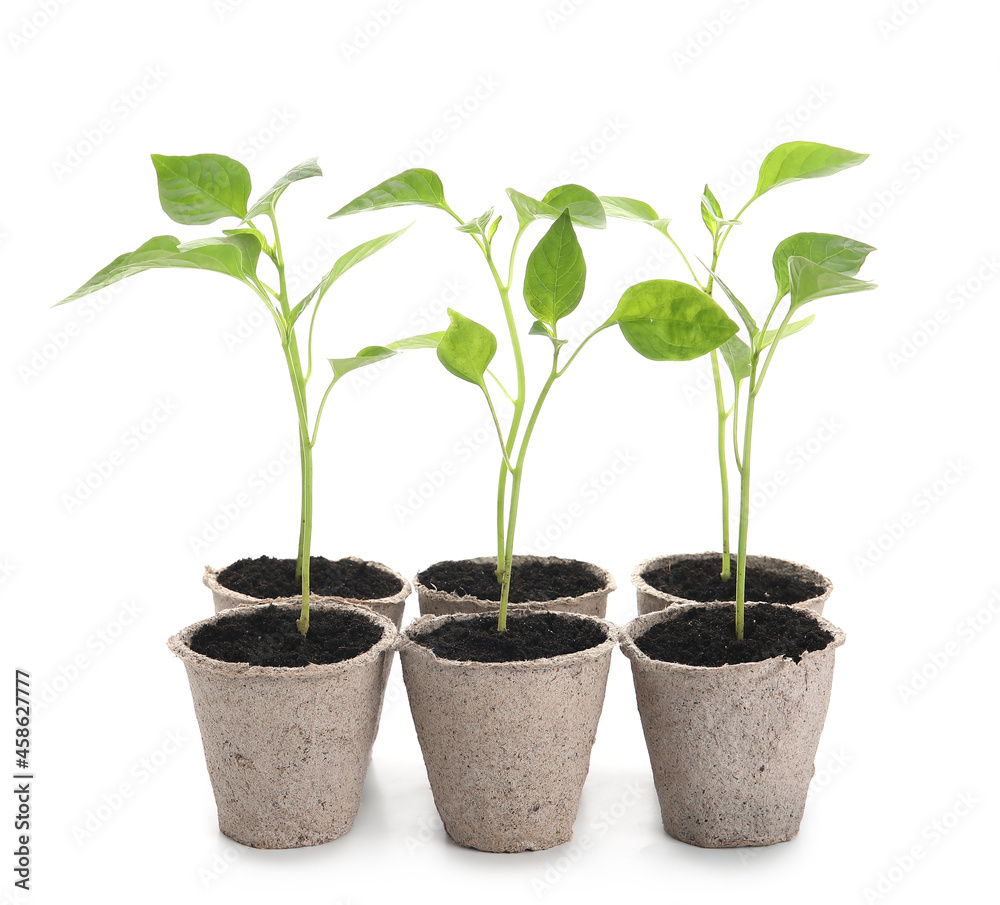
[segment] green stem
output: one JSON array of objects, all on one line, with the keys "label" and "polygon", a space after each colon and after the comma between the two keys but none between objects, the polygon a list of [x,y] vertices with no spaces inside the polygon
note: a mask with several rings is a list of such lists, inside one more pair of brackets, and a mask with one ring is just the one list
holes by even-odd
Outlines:
[{"label": "green stem", "polygon": [[721,572],[720,576],[723,581],[727,581],[731,578],[729,488],[726,449],[726,429],[727,411],[725,406],[717,350],[712,350],[711,357],[717,404],[718,450],[721,483],[722,505],[722,531],[723,543]]},{"label": "green stem", "polygon": [[775,339],[771,344],[759,378],[751,389],[752,395],[756,395],[767,373],[772,358],[785,328],[788,324],[792,316],[793,311],[790,308],[778,329]]},{"label": "green stem", "polygon": [[501,596],[498,631],[502,632],[506,631],[506,622],[512,567],[513,547],[524,462],[529,442],[539,414],[551,387],[559,375],[558,366],[559,347],[555,346],[553,352],[553,362],[549,376],[541,391],[529,418],[520,446],[517,462],[512,471],[512,484],[501,583]]},{"label": "green stem", "polygon": [[736,638],[743,641],[747,541],[749,513],[752,431],[757,381],[757,372],[758,356],[752,352],[751,371],[745,418],[740,497],[740,517],[737,562],[736,608]]}]

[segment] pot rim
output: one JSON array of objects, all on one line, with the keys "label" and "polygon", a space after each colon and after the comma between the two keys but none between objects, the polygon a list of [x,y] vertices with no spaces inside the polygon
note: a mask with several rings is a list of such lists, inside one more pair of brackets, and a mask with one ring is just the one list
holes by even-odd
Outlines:
[{"label": "pot rim", "polygon": [[593,647],[554,656],[521,661],[488,662],[473,660],[456,660],[443,658],[417,640],[420,635],[447,621],[468,621],[499,616],[499,608],[486,612],[420,616],[409,623],[403,631],[397,634],[395,650],[415,653],[434,663],[439,668],[502,670],[522,672],[527,671],[545,671],[564,666],[576,660],[599,659],[614,648],[619,639],[621,628],[609,620],[587,614],[573,612],[549,611],[559,618],[586,620],[598,624],[606,633],[605,639]]},{"label": "pot rim", "polygon": [[[513,564],[522,564],[533,561],[556,561],[582,564],[595,574],[604,582],[601,588],[573,596],[564,596],[550,600],[508,603],[509,610],[548,610],[557,605],[568,605],[596,595],[608,595],[617,590],[617,585],[611,572],[592,562],[565,557],[553,556],[540,556],[533,554],[514,554]],[[448,602],[476,606],[480,612],[474,615],[499,612],[499,601],[487,600],[470,595],[463,595],[430,587],[420,582],[420,575],[429,569],[443,562],[487,563],[496,561],[496,556],[481,556],[438,561],[420,570],[414,578],[412,584],[418,595],[431,594]]]},{"label": "pot rim", "polygon": [[[644,593],[674,605],[681,603],[706,603],[719,601],[697,601],[663,591],[649,584],[645,578],[645,574],[665,560],[698,560],[710,557],[721,558],[722,552],[706,551],[698,553],[662,554],[647,558],[635,566],[631,574],[631,582],[638,592]],[[786,606],[806,607],[821,599],[825,600],[829,598],[833,590],[833,583],[829,578],[811,567],[796,561],[762,554],[748,554],[747,561],[764,565],[775,564],[792,567],[808,573],[810,580],[814,580],[822,589],[821,593]],[[734,601],[721,601],[732,605]],[[746,601],[751,602],[772,602],[770,601]]]},{"label": "pot rim", "polygon": [[[238,619],[247,617],[251,608],[241,607],[228,609],[186,626],[167,640],[167,647],[186,664],[200,670],[236,676],[282,679],[326,679],[352,671],[394,649],[398,633],[393,622],[384,615],[349,604],[326,600],[310,603],[310,611],[342,610],[360,614],[383,629],[382,637],[367,650],[350,659],[328,664],[310,664],[298,667],[273,667],[252,665],[246,662],[232,662],[219,660],[196,652],[190,648],[190,641],[194,633],[203,626],[224,619]],[[290,617],[298,614],[301,608],[299,603],[280,601],[272,605],[288,611]]]},{"label": "pot rim", "polygon": [[[834,637],[823,649],[803,653],[798,663],[783,655],[745,663],[725,664],[721,666],[698,666],[654,659],[640,650],[634,641],[657,623],[674,618],[685,609],[698,608],[735,608],[733,601],[714,601],[705,603],[689,602],[678,604],[637,617],[619,628],[619,643],[622,653],[637,667],[647,670],[660,670],[696,676],[723,671],[748,671],[756,668],[769,670],[784,660],[794,666],[800,666],[808,659],[813,659],[842,646],[846,641],[846,634],[827,619],[809,610],[800,610]],[[762,602],[746,602],[747,609],[757,606]]]},{"label": "pot rim", "polygon": [[[352,555],[342,558],[375,567],[397,578],[401,584],[401,590],[392,595],[378,598],[350,598],[324,595],[310,594],[310,603],[339,602],[347,601],[355,604],[359,603],[368,606],[390,604],[405,602],[412,593],[413,588],[409,580],[399,572],[381,562],[365,560]],[[275,598],[258,598],[227,588],[218,581],[219,574],[230,566],[219,569],[206,564],[202,580],[204,585],[214,593],[225,595],[243,605],[277,604],[291,602],[301,602],[301,594]]]}]

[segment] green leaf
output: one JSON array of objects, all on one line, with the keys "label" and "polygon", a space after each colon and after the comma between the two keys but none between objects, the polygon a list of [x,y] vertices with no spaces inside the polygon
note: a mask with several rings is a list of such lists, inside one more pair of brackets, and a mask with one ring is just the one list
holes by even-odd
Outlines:
[{"label": "green leaf", "polygon": [[[811,315],[798,321],[790,323],[785,327],[781,334],[782,339],[797,333],[809,326],[815,320],[815,315]],[[777,337],[779,329],[765,331],[762,338],[759,333],[756,338],[759,343],[759,351],[766,349]]]},{"label": "green leaf", "polygon": [[663,234],[667,236],[667,228],[670,223],[670,219],[659,218],[654,209],[646,203],[638,200],[620,196],[599,196],[607,216],[623,219],[647,223]]},{"label": "green leaf", "polygon": [[389,349],[397,351],[437,348],[442,338],[445,334],[445,330],[431,333],[419,335],[394,341],[388,344]]},{"label": "green leaf", "polygon": [[537,335],[544,336],[551,339],[555,337],[551,329],[544,323],[540,320],[535,320],[529,330],[529,335]]},{"label": "green leaf", "polygon": [[293,182],[322,175],[322,171],[317,162],[317,158],[313,157],[291,169],[283,176],[265,193],[255,203],[246,214],[245,219],[248,220],[256,216],[273,214],[277,202],[284,190]]},{"label": "green leaf", "polygon": [[383,346],[369,346],[359,351],[354,357],[341,359],[329,359],[334,373],[334,383],[353,370],[367,366],[394,356],[398,352]]},{"label": "green leaf", "polygon": [[489,228],[487,236],[487,242],[491,242],[496,232],[500,222],[502,219],[502,214],[493,221]]},{"label": "green leaf", "polygon": [[751,348],[737,336],[733,336],[720,346],[719,350],[729,369],[737,388],[742,380],[749,378],[751,371]]},{"label": "green leaf", "polygon": [[236,241],[212,240],[182,250],[175,236],[158,236],[151,239],[132,252],[121,255],[97,273],[73,293],[56,304],[61,305],[90,294],[137,273],[156,268],[192,268],[221,273],[246,282],[247,265],[244,261],[244,246]]},{"label": "green leaf", "polygon": [[791,290],[790,310],[794,311],[803,305],[822,297],[876,289],[876,284],[866,281],[862,281],[814,263],[803,257],[793,256],[788,259],[788,267]]},{"label": "green leaf", "polygon": [[223,155],[205,154],[189,156],[168,156],[153,154],[151,158],[156,171],[161,208],[175,221],[187,225],[202,225],[211,223],[223,217],[232,216],[242,219],[247,213],[247,202],[251,188],[249,170],[241,163]]},{"label": "green leaf", "polygon": [[702,215],[702,219],[713,238],[717,236],[721,222],[724,218],[719,203],[706,183],[701,201]]},{"label": "green leaf", "polygon": [[487,328],[449,308],[450,325],[441,338],[437,346],[437,356],[446,369],[456,376],[485,389],[484,375],[497,349],[497,342],[495,336]]},{"label": "green leaf", "polygon": [[577,184],[568,184],[551,189],[543,198],[541,202],[559,211],[568,211],[574,223],[590,228],[606,228],[606,213],[598,196],[589,190]]},{"label": "green leaf", "polygon": [[354,266],[388,245],[408,230],[412,223],[400,230],[366,241],[353,248],[338,258],[334,265],[320,281],[293,309],[291,318],[292,322],[315,300],[318,305],[335,281]]},{"label": "green leaf", "polygon": [[381,183],[353,200],[330,216],[329,220],[358,212],[410,205],[422,205],[447,210],[442,183],[436,173],[427,169],[409,169]]},{"label": "green leaf", "polygon": [[844,169],[856,166],[866,160],[868,155],[814,142],[797,141],[780,144],[765,157],[760,166],[757,187],[752,200],[774,188],[794,181],[831,175]]},{"label": "green leaf", "polygon": [[523,295],[530,313],[548,326],[554,335],[557,321],[574,310],[582,298],[585,286],[586,268],[583,254],[572,225],[570,212],[566,209],[552,225],[529,256],[526,267]]},{"label": "green leaf", "polygon": [[392,357],[403,351],[432,348],[436,348],[444,335],[444,331],[434,333],[426,334],[401,339],[390,343],[386,346],[369,346],[359,351],[354,357],[342,359],[328,359],[334,371],[334,383],[349,372]]},{"label": "green leaf", "polygon": [[644,357],[656,360],[690,360],[712,351],[738,332],[738,327],[712,298],[698,288],[679,281],[657,279],[639,283],[627,288],[607,324],[617,323],[629,344]]},{"label": "green leaf", "polygon": [[706,267],[716,282],[722,289],[733,305],[747,329],[750,336],[752,337],[758,332],[758,328],[753,318],[743,304],[714,271]]},{"label": "green leaf", "polygon": [[485,231],[494,212],[494,207],[477,217],[455,228],[459,231],[466,233],[485,235]]},{"label": "green leaf", "polygon": [[875,249],[871,246],[839,235],[809,232],[802,232],[784,239],[775,249],[772,260],[779,299],[791,291],[788,270],[788,259],[793,256],[802,257],[828,269],[851,276],[858,273],[866,258]]},{"label": "green leaf", "polygon": [[226,231],[234,234],[223,237],[217,237],[194,240],[178,245],[178,251],[182,253],[205,248],[205,253],[213,253],[206,250],[224,246],[233,246],[240,250],[240,276],[235,273],[229,274],[240,278],[245,277],[251,281],[255,281],[258,260],[262,249],[260,241],[254,233],[246,233],[231,231]]},{"label": "green leaf", "polygon": [[518,218],[520,227],[523,228],[538,219],[544,218],[555,219],[560,215],[561,211],[545,203],[538,201],[509,187],[506,192],[515,208]]}]

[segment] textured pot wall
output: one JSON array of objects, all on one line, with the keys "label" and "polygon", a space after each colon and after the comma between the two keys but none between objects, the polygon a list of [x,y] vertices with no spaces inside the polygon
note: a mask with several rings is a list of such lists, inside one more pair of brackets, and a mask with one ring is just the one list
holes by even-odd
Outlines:
[{"label": "textured pot wall", "polygon": [[[682,554],[653,557],[642,562],[632,571],[632,582],[637,591],[638,614],[643,615],[661,610],[668,606],[694,601],[661,591],[648,584],[644,575],[669,563],[679,561],[721,560],[721,553],[707,552],[698,554]],[[830,579],[808,567],[791,561],[758,555],[747,555],[747,564],[767,568],[780,574],[802,577],[823,587],[822,594],[792,605],[822,616],[825,604],[834,589]]]},{"label": "textured pot wall", "polygon": [[[395,625],[397,629],[401,628],[405,602],[412,592],[412,586],[404,576],[381,563],[369,562],[366,563],[396,577],[401,583],[401,590],[393,596],[374,600],[355,600],[343,598],[310,595],[310,606],[316,603],[332,602],[364,606],[390,619]],[[221,570],[206,565],[202,581],[212,592],[215,610],[217,614],[234,607],[291,602],[298,602],[301,607],[301,594],[291,597],[268,599],[257,598],[230,590],[219,583],[218,576]],[[357,561],[356,557],[348,557]]]},{"label": "textured pot wall", "polygon": [[798,831],[814,769],[814,760],[829,704],[836,649],[846,641],[843,632],[817,616],[819,623],[835,637],[824,650],[806,653],[798,663],[784,657],[753,663],[708,668],[678,665],[650,659],[633,642],[652,626],[691,606],[729,607],[733,604],[685,604],[635,619],[619,631],[623,653],[631,660],[638,704],[665,830],[678,840],[705,847],[767,845],[792,839]]},{"label": "textured pot wall", "polygon": [[[606,614],[608,596],[617,588],[612,575],[601,567],[588,563],[583,563],[602,580],[602,586],[599,590],[574,597],[563,597],[550,601],[508,603],[508,612],[551,611],[578,613],[604,618]],[[417,592],[421,615],[444,615],[462,613],[480,613],[493,612],[498,609],[499,602],[437,590],[423,585],[417,577],[412,584]],[[514,555],[513,560],[514,566],[535,562],[543,562],[554,558],[523,555]],[[477,557],[465,561],[475,563],[495,563],[496,557]]]},{"label": "textured pot wall", "polygon": [[471,619],[470,614],[420,618],[409,626],[399,644],[405,684],[435,803],[449,836],[459,844],[484,851],[509,852],[546,849],[570,840],[590,760],[590,755],[602,707],[616,632],[614,625],[600,620],[608,639],[590,650],[537,661],[493,664],[442,660],[413,640],[443,620]]},{"label": "textured pot wall", "polygon": [[[227,613],[187,627],[167,642],[186,667],[217,807],[220,831],[236,841],[255,848],[276,849],[314,845],[337,838],[350,828],[360,805],[363,786],[380,715],[388,665],[397,635],[391,621],[372,612],[367,615],[383,629],[382,639],[369,651],[342,663],[291,668],[261,667],[218,661],[193,652],[188,644],[195,630],[203,624],[227,617]],[[297,616],[297,604],[282,604],[291,620]],[[313,611],[347,606],[328,603],[315,605]]]}]

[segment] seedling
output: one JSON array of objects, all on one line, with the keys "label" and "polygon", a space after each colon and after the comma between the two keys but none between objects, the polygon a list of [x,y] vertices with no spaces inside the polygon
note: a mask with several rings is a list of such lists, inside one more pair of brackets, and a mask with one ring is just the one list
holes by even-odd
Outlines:
[{"label": "seedling", "polygon": [[[497,338],[486,327],[449,308],[450,325],[437,344],[437,356],[448,372],[480,389],[489,407],[501,448],[496,510],[497,560],[496,576],[501,588],[498,629],[505,632],[517,518],[526,454],[537,420],[552,387],[596,335],[617,324],[631,347],[650,360],[690,360],[711,351],[737,333],[738,327],[703,289],[674,280],[650,280],[627,288],[610,318],[583,338],[560,366],[560,356],[568,341],[559,337],[559,322],[578,307],[585,291],[586,265],[575,227],[605,228],[607,214],[600,198],[580,185],[564,185],[551,190],[540,201],[509,188],[507,192],[517,217],[517,226],[502,276],[494,255],[494,242],[501,219],[492,208],[470,221],[458,216],[446,202],[440,177],[426,169],[410,169],[378,185],[334,213],[332,217],[411,204],[440,209],[451,216],[482,252],[503,308],[516,376],[516,388],[510,393],[489,368],[497,350]],[[509,297],[514,282],[517,250],[523,236],[537,220],[554,221],[527,258],[522,295],[534,321],[526,334],[547,339],[552,347],[551,368],[529,410],[521,336]],[[487,381],[488,376],[508,402],[512,413],[504,428]]]},{"label": "seedling", "polygon": [[[715,285],[720,286],[746,329],[747,340],[734,335],[711,354],[718,418],[718,453],[722,495],[722,523],[723,545],[721,579],[731,580],[729,487],[727,463],[728,423],[732,417],[732,442],[735,464],[740,477],[740,505],[736,584],[736,636],[743,639],[747,540],[749,515],[751,454],[755,402],[780,341],[807,328],[814,321],[814,314],[791,320],[804,305],[822,297],[875,289],[875,283],[854,279],[873,246],[834,234],[803,232],[790,236],[779,243],[771,257],[777,294],[760,328],[747,308],[717,275],[721,253],[728,237],[752,203],[772,189],[796,181],[827,176],[862,163],[869,156],[818,143],[798,141],[782,144],[773,149],[760,164],[756,192],[730,220],[707,185],[701,199],[701,217],[712,239],[711,264],[703,286],[689,260],[666,229],[670,221],[659,219],[648,205],[626,199],[601,199],[609,213],[629,219],[642,220],[657,228],[674,245],[696,284],[711,296]],[[734,389],[731,404],[727,406],[719,363],[720,352],[731,375]],[[769,329],[786,298],[785,312],[777,328]],[[647,209],[644,216],[636,216],[637,204]],[[739,417],[743,408],[742,444]]]},{"label": "seedling", "polygon": [[[295,304],[290,300],[276,208],[280,198],[291,183],[323,175],[315,157],[293,168],[248,208],[252,180],[244,164],[223,155],[166,156],[153,154],[152,160],[156,173],[161,209],[178,224],[201,226],[232,217],[236,226],[222,230],[222,235],[182,242],[170,235],[155,236],[134,251],[119,256],[58,305],[76,300],[141,271],[159,268],[191,268],[232,276],[252,290],[269,312],[276,327],[291,380],[298,425],[301,466],[301,510],[296,571],[302,590],[302,610],[296,626],[304,636],[308,631],[310,594],[309,572],[313,515],[313,452],[325,404],[334,385],[348,371],[403,349],[436,344],[438,337],[415,338],[361,351],[354,359],[331,359],[332,375],[311,421],[306,390],[313,373],[313,333],[320,304],[334,283],[351,268],[398,238],[405,229],[366,241],[342,255],[309,293]],[[311,306],[304,352],[300,351],[296,326]],[[261,263],[266,259],[270,274],[261,275]],[[269,223],[270,238],[258,227]]]}]

